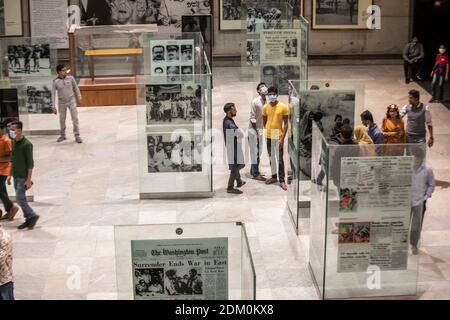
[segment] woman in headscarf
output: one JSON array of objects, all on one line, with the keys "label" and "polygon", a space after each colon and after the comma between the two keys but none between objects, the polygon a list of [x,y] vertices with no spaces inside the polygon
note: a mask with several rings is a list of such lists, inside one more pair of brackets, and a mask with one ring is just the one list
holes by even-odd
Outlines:
[{"label": "woman in headscarf", "polygon": [[359,125],[355,127],[354,132],[357,141],[361,148],[361,156],[375,156],[377,155],[373,141],[369,135],[368,134],[365,126],[363,125]]}]

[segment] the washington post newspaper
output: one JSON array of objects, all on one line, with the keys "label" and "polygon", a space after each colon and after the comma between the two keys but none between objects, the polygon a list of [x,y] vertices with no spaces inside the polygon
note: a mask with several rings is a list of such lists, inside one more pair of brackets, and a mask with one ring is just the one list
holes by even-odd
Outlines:
[{"label": "the washington post newspaper", "polygon": [[132,263],[134,299],[139,300],[170,299],[215,300],[219,299],[224,300],[228,299],[228,238],[201,238],[199,239],[138,240],[131,241],[132,257]]}]

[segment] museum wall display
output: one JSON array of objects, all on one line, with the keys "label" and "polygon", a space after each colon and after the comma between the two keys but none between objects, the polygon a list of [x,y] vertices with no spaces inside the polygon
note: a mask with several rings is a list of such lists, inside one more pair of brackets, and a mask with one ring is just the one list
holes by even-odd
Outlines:
[{"label": "museum wall display", "polygon": [[411,222],[412,198],[417,193],[413,178],[418,168],[424,163],[426,151],[424,144],[408,145],[384,145],[377,149],[372,145],[330,145],[319,127],[314,122],[312,140],[312,173],[310,235],[310,268],[323,299],[387,296],[417,295],[418,255],[409,252],[410,238],[414,236],[415,226]]},{"label": "museum wall display", "polygon": [[22,16],[22,5],[21,1],[13,0],[0,0],[0,37],[17,36],[23,36]]},{"label": "museum wall display", "polygon": [[178,300],[182,299],[199,300],[220,300],[239,299],[255,300],[256,276],[253,264],[244,224],[239,223],[201,223],[199,224],[177,224],[126,226],[116,226],[114,232],[116,256],[116,265],[118,296],[119,300]]}]

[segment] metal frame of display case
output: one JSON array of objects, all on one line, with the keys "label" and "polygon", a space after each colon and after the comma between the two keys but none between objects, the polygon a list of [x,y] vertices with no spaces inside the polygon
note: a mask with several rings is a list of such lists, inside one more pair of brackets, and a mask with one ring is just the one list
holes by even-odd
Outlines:
[{"label": "metal frame of display case", "polygon": [[[132,241],[141,242],[139,252],[143,251],[148,244],[148,251],[156,245],[162,248],[169,243],[172,249],[176,243],[182,244],[184,249],[190,249],[212,240],[219,239],[226,239],[227,265],[227,298],[222,297],[223,291],[217,299],[228,300],[256,300],[256,273],[245,227],[242,222],[219,222],[217,223],[189,223],[145,225],[115,226],[115,237],[116,275],[119,300],[129,300],[134,298],[133,271],[132,261],[145,258],[133,256],[132,247]],[[216,293],[209,292],[204,298],[215,300]],[[172,297],[176,299],[193,299],[189,296],[180,295]],[[209,259],[215,255],[224,258],[219,252],[208,253]],[[162,256],[160,263],[164,263]],[[159,299],[157,297],[151,297],[151,299]],[[170,299],[168,296],[163,299]],[[152,261],[151,256],[148,261]],[[205,277],[202,282],[205,283]]]}]

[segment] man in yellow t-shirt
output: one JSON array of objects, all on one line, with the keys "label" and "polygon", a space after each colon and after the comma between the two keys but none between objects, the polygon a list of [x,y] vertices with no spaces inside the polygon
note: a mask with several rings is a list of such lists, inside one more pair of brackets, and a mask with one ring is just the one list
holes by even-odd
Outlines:
[{"label": "man in yellow t-shirt", "polygon": [[269,154],[270,160],[272,177],[266,181],[266,184],[272,184],[277,182],[277,171],[278,173],[278,180],[282,189],[286,191],[287,190],[287,186],[285,182],[285,172],[283,156],[283,151],[284,143],[288,128],[288,124],[289,110],[288,106],[278,101],[278,89],[274,87],[269,88],[267,97],[268,103],[263,108],[263,121],[266,132],[267,140],[267,149]]}]

